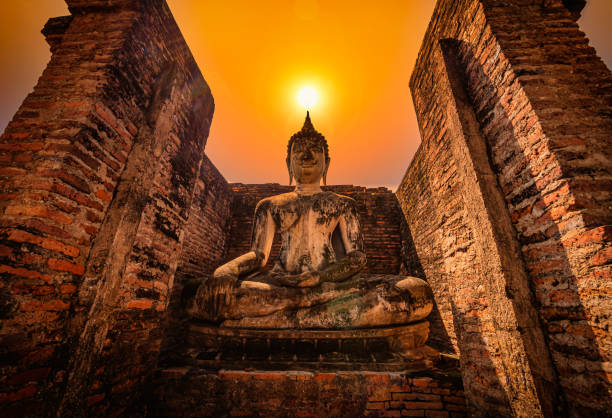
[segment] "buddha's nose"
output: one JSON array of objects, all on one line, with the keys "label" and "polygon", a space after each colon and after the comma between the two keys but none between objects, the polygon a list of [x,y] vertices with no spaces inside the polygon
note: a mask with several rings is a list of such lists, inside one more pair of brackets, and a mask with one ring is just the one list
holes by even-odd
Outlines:
[{"label": "buddha's nose", "polygon": [[307,149],[303,152],[302,157],[302,159],[306,160],[310,160],[314,159],[314,156],[311,149]]}]

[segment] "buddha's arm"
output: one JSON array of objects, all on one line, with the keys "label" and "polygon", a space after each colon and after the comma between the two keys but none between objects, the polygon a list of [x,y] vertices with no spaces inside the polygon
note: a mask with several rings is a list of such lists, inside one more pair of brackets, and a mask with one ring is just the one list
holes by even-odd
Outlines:
[{"label": "buddha's arm", "polygon": [[366,258],[360,224],[356,207],[352,203],[348,210],[339,218],[339,227],[346,254],[342,259],[338,260],[327,267],[320,272],[320,281],[343,281],[361,270],[366,265]]},{"label": "buddha's arm", "polygon": [[219,267],[214,273],[214,277],[226,277],[228,276],[238,278],[240,275],[247,274],[265,265],[269,256],[272,245],[275,229],[274,222],[271,215],[268,201],[262,201],[257,206],[255,212],[251,245],[251,251],[238,257]]},{"label": "buddha's arm", "polygon": [[216,269],[211,278],[202,286],[198,290],[196,294],[197,303],[207,311],[209,319],[216,320],[223,318],[223,312],[227,306],[231,306],[234,296],[234,289],[240,275],[249,273],[264,265],[270,252],[274,231],[274,223],[269,210],[269,205],[264,201],[257,205],[254,222],[253,235],[251,251],[232,260]]}]

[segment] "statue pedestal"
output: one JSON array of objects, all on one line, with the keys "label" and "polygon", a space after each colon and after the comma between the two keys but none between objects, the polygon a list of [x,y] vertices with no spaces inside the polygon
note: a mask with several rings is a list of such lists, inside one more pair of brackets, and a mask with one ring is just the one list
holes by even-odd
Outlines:
[{"label": "statue pedestal", "polygon": [[411,373],[359,371],[320,372],[314,371],[287,371],[229,370],[207,371],[201,369],[184,367],[161,369],[149,393],[153,396],[149,404],[148,417],[180,416],[185,417],[260,416],[265,417],[346,417],[375,416],[398,417],[402,416],[441,417],[465,417],[467,408],[460,375],[457,370],[433,370]]},{"label": "statue pedestal", "polygon": [[189,324],[187,339],[181,350],[160,369],[150,389],[149,416],[175,416],[192,417],[215,416],[302,416],[315,417],[346,416],[423,416],[456,417],[466,416],[466,406],[458,364],[425,345],[429,331],[429,323],[425,321],[401,326],[370,329],[334,330],[275,330],[220,328],[193,321]]},{"label": "statue pedestal", "polygon": [[234,369],[293,370],[357,370],[418,371],[432,369],[439,356],[437,351],[425,345],[429,332],[429,321],[422,321],[416,323],[391,327],[342,330],[297,330],[293,329],[279,330],[224,328],[193,322],[189,326],[187,347],[182,356],[192,365],[211,369],[218,369],[230,367]]}]

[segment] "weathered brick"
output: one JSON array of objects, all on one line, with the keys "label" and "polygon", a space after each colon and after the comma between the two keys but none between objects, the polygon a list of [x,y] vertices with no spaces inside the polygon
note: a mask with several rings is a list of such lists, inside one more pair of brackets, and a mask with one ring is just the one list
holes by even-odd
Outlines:
[{"label": "weathered brick", "polygon": [[46,361],[54,354],[55,350],[54,346],[44,346],[44,347],[37,349],[32,350],[26,353],[20,362],[26,366],[30,366],[34,365],[39,364]]},{"label": "weathered brick", "polygon": [[366,405],[366,410],[383,410],[387,408],[387,402],[383,402],[369,401]]},{"label": "weathered brick", "polygon": [[443,404],[440,402],[427,402],[409,401],[405,401],[404,404],[404,408],[407,409],[415,409],[434,410],[443,409]]},{"label": "weathered brick", "polygon": [[153,301],[148,299],[132,299],[134,300],[129,300],[126,305],[127,310],[128,309],[151,309],[153,305]]},{"label": "weathered brick", "polygon": [[333,381],[336,377],[336,373],[318,373],[314,375],[314,380],[318,382],[329,382]]},{"label": "weathered brick", "polygon": [[40,141],[33,142],[28,142],[6,143],[0,143],[0,151],[36,151],[41,150],[44,146],[44,142]]},{"label": "weathered brick", "polygon": [[23,294],[27,295],[29,294],[34,296],[49,295],[55,293],[55,287],[47,285],[43,285],[27,283],[23,281],[15,281],[11,288],[11,294]]},{"label": "weathered brick", "polygon": [[425,416],[427,417],[438,418],[445,418],[449,417],[449,413],[446,411],[432,411],[428,410],[425,412]]},{"label": "weathered brick", "polygon": [[258,372],[253,374],[253,378],[255,379],[262,380],[270,380],[275,381],[286,380],[287,376],[286,372]]},{"label": "weathered brick", "polygon": [[104,190],[101,189],[97,191],[95,193],[97,197],[107,202],[110,202],[112,198],[112,197],[109,193]]},{"label": "weathered brick", "polygon": [[14,392],[8,393],[0,393],[0,403],[14,402],[33,397],[37,392],[38,390],[36,385],[29,385]]},{"label": "weathered brick", "polygon": [[9,167],[1,167],[0,170],[0,177],[1,177],[22,176],[26,174],[26,170],[17,168]]},{"label": "weathered brick", "polygon": [[8,273],[16,276],[29,278],[32,279],[39,279],[44,282],[49,283],[52,281],[52,277],[50,275],[41,273],[37,271],[34,271],[23,268],[15,268],[10,266],[4,265],[0,265],[0,273]]},{"label": "weathered brick", "polygon": [[612,263],[612,246],[599,252],[588,260],[588,264],[591,266],[600,266]]},{"label": "weathered brick", "polygon": [[453,404],[447,404],[449,405],[445,405],[445,409],[449,411],[458,412],[460,412],[467,411],[467,407],[465,405]]},{"label": "weathered brick", "polygon": [[76,292],[77,288],[74,284],[69,283],[65,283],[60,286],[60,292],[63,294],[72,294]]},{"label": "weathered brick", "polygon": [[13,385],[22,385],[29,382],[37,382],[42,380],[46,378],[50,372],[50,368],[39,368],[37,369],[32,369],[24,371],[18,374],[13,376],[8,379],[8,384]]},{"label": "weathered brick", "polygon": [[444,395],[443,400],[445,403],[451,403],[464,405],[466,401],[464,397],[452,396],[445,396]]},{"label": "weathered brick", "polygon": [[425,415],[425,411],[423,410],[401,410],[401,415],[404,416],[420,417],[424,417]]},{"label": "weathered brick", "polygon": [[23,311],[64,311],[70,308],[70,304],[71,303],[56,299],[54,300],[45,301],[33,300],[28,300],[21,303],[20,308]]},{"label": "weathered brick", "polygon": [[38,174],[43,177],[57,178],[78,190],[87,194],[91,192],[91,188],[88,182],[80,177],[69,172],[65,170],[57,169],[52,170],[50,169],[39,170]]},{"label": "weathered brick", "polygon": [[16,242],[33,244],[46,249],[72,257],[77,257],[80,252],[78,248],[63,243],[54,239],[41,237],[29,233],[21,230],[10,230],[7,237],[8,240]]},{"label": "weathered brick", "polygon": [[81,224],[81,226],[85,232],[86,232],[93,237],[98,234],[98,228],[95,227],[87,224]]},{"label": "weathered brick", "polygon": [[72,223],[72,218],[69,216],[60,212],[55,211],[43,206],[38,205],[36,206],[14,205],[8,206],[5,210],[5,215],[21,215],[48,218],[65,225]]},{"label": "weathered brick", "polygon": [[101,393],[93,395],[87,397],[87,406],[89,407],[93,405],[102,401],[105,397],[105,393]]},{"label": "weathered brick", "polygon": [[78,275],[83,275],[85,271],[85,267],[82,265],[72,263],[65,260],[50,258],[48,262],[49,267],[54,270],[63,272],[67,272]]},{"label": "weathered brick", "polygon": [[[398,399],[410,401],[416,400],[425,401],[440,401],[441,399],[440,395],[435,394],[413,393],[404,393],[399,396],[394,396],[395,399]],[[398,395],[400,394],[392,394],[394,395]]]},{"label": "weathered brick", "polygon": [[31,185],[32,189],[48,190],[48,191],[59,194],[81,205],[101,211],[103,210],[103,206],[99,203],[76,191],[72,190],[66,186],[62,184],[53,182],[32,182]]},{"label": "weathered brick", "polygon": [[219,372],[219,376],[224,379],[235,380],[239,381],[242,380],[248,380],[252,378],[253,377],[251,373],[244,371],[227,371],[223,370]]},{"label": "weathered brick", "polygon": [[432,379],[427,377],[423,377],[425,378],[414,378],[412,381],[412,385],[416,387],[414,390],[419,390],[419,388],[424,388],[429,387],[432,382]]}]

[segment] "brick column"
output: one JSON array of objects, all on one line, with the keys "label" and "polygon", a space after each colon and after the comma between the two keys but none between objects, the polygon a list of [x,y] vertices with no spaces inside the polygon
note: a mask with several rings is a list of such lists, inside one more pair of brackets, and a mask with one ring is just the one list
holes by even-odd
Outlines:
[{"label": "brick column", "polygon": [[184,226],[192,208],[191,200],[197,183],[208,182],[207,171],[200,171],[214,106],[212,96],[164,0],[85,1],[67,0],[72,16],[50,20],[44,30],[54,55],[33,91],[26,99],[0,139],[1,227],[2,284],[0,292],[3,320],[0,336],[9,363],[3,365],[0,389],[0,401],[8,414],[54,413],[61,402],[64,413],[102,415],[123,412],[139,395],[140,386],[155,367],[163,333],[162,325],[182,247]]},{"label": "brick column", "polygon": [[[472,232],[476,251],[476,262],[479,267],[490,314],[488,319],[493,327],[496,342],[491,344],[498,354],[497,368],[513,414],[517,416],[552,416],[560,414],[557,376],[553,366],[533,300],[519,246],[504,199],[488,159],[486,142],[482,134],[471,102],[465,90],[465,76],[458,60],[460,44],[453,40],[440,40],[440,52],[444,76],[440,78],[440,94],[447,98],[445,113],[448,138],[458,174],[462,181],[462,198],[465,208],[465,220]],[[464,303],[455,297],[455,305]],[[464,355],[464,364],[470,361]]]},{"label": "brick column", "polygon": [[[511,287],[497,288],[486,276],[491,267],[489,259],[478,259],[489,250],[478,238],[479,225],[469,222],[475,211],[465,199],[465,186],[469,183],[452,142],[453,130],[445,110],[448,103],[442,87],[445,74],[436,53],[440,39],[452,39],[457,42],[458,72],[464,74],[464,86],[479,130],[486,143],[486,155],[494,175],[481,181],[498,183],[525,269],[526,284],[535,296],[534,305],[569,414],[601,413],[610,409],[610,367],[609,320],[610,256],[612,153],[609,139],[612,132],[611,111],[612,77],[576,24],[581,2],[555,0],[547,2],[524,0],[505,2],[492,0],[452,2],[439,0],[410,81],[423,141],[398,191],[423,269],[432,286],[450,337],[459,345],[462,361],[466,392],[475,408],[499,413],[486,399],[509,400],[504,381],[513,377],[503,370],[511,364],[498,362],[502,340],[493,302],[506,300],[516,307],[516,298],[525,299]],[[494,244],[502,253],[511,250],[508,239],[498,237]],[[488,215],[494,219],[503,215],[499,207]],[[490,198],[483,202],[489,208],[497,207]],[[516,330],[524,333],[519,320]],[[499,299],[489,298],[493,291]]]}]

